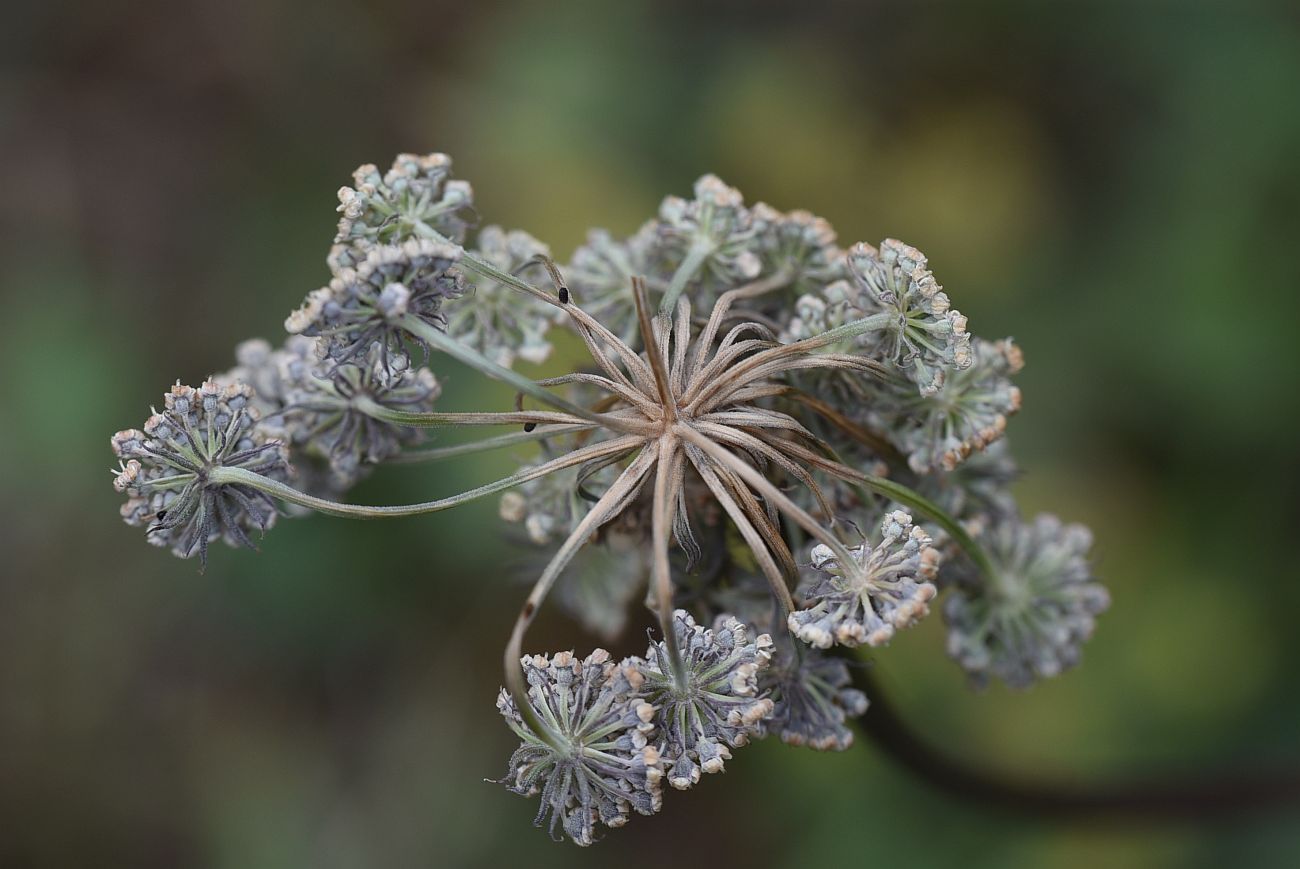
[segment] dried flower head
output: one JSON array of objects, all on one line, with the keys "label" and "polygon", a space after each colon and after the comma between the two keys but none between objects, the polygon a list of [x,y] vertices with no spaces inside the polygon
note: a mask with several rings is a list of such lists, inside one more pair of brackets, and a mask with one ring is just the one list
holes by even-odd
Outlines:
[{"label": "dried flower head", "polygon": [[547,824],[552,837],[557,839],[557,827],[579,846],[593,843],[596,822],[615,828],[626,824],[632,810],[647,816],[660,809],[662,774],[658,751],[647,739],[653,735],[654,707],[629,690],[629,683],[602,648],[580,661],[570,652],[525,657],[522,662],[527,677],[529,702],[549,732],[536,734],[522,718],[510,693],[502,688],[497,701],[498,710],[523,742],[511,757],[505,786],[516,794],[542,797],[535,825]]},{"label": "dried flower head", "polygon": [[398,424],[383,418],[387,412],[407,413],[429,411],[441,388],[428,368],[412,369],[405,353],[386,354],[380,344],[373,344],[367,354],[331,368],[310,356],[287,351],[280,358],[285,407],[284,416],[291,421],[294,446],[328,462],[338,488],[348,488],[360,478],[364,466],[380,463],[397,455],[403,447],[422,441],[424,430]]},{"label": "dried flower head", "polygon": [[[290,467],[289,479],[295,488],[308,494],[329,499],[341,498],[362,473],[343,479],[331,469],[327,450],[320,449],[320,442],[307,424],[309,414],[300,413],[289,404],[287,392],[306,378],[315,377],[322,367],[317,349],[318,339],[300,335],[289,335],[279,348],[262,339],[251,339],[236,345],[236,366],[212,378],[222,385],[246,383],[255,389],[250,405],[259,414],[258,427],[267,437],[281,441],[287,450]],[[307,507],[289,503],[283,509],[288,516],[304,516],[311,512]]]},{"label": "dried flower head", "polygon": [[[848,254],[848,263],[859,292],[850,295],[847,301],[855,318],[885,311],[893,316],[885,338],[879,349],[883,357],[892,361],[916,383],[922,394],[932,394],[939,389],[948,370],[968,368],[973,361],[966,318],[951,307],[949,299],[928,268],[926,256],[915,248],[893,239],[885,239],[878,250],[864,242],[853,245]],[[875,334],[866,337],[879,341]]]},{"label": "dried flower head", "polygon": [[782,212],[764,203],[757,203],[751,210],[757,250],[763,262],[763,272],[773,273],[788,268],[793,274],[789,296],[819,289],[836,280],[847,277],[844,253],[836,244],[836,232],[827,220],[803,210]]},{"label": "dried flower head", "polygon": [[910,467],[918,473],[927,473],[937,468],[950,472],[974,452],[981,451],[1004,435],[1008,417],[1015,414],[1021,406],[1021,392],[1009,379],[1023,367],[1023,356],[1012,340],[987,341],[976,338],[972,344],[974,363],[970,368],[950,371],[937,391],[919,395],[911,385],[896,384],[871,405],[869,414],[878,429],[887,432],[894,444],[907,455]]},{"label": "dried flower head", "polygon": [[751,640],[746,626],[730,616],[719,617],[711,630],[697,624],[691,615],[682,609],[673,613],[673,622],[686,671],[674,673],[669,646],[663,641],[652,644],[639,669],[645,680],[642,690],[658,708],[656,717],[663,760],[669,766],[668,779],[673,788],[684,789],[698,782],[701,773],[720,772],[731,755],[729,749],[742,746],[761,733],[762,722],[773,714],[773,700],[759,694],[759,676],[771,660],[772,638],[764,633]]},{"label": "dried flower head", "polygon": [[[447,333],[507,368],[518,358],[536,364],[546,361],[553,347],[544,337],[551,323],[550,307],[492,278],[473,276],[464,302],[453,307],[447,312]],[[532,278],[545,277],[540,258],[551,255],[548,247],[522,230],[503,231],[499,226],[487,226],[479,233],[474,252],[478,257],[506,273]]]},{"label": "dried flower head", "polygon": [[441,329],[446,323],[441,307],[446,300],[458,298],[464,291],[462,275],[447,269],[460,258],[460,247],[421,239],[410,239],[402,243],[371,248],[356,268],[336,275],[328,285],[310,293],[302,306],[284,321],[288,333],[322,337],[321,348],[326,356],[339,364],[366,353],[377,342],[385,354],[399,355],[410,335],[401,323],[407,316]]},{"label": "dried flower head", "polygon": [[825,544],[814,546],[811,555],[816,582],[806,595],[809,607],[789,614],[789,629],[804,642],[822,649],[835,644],[881,646],[889,641],[897,629],[907,627],[929,612],[928,603],[937,591],[933,582],[940,558],[930,536],[921,528],[913,525],[911,516],[898,510],[887,514],[881,524],[882,541],[873,547],[867,542],[848,551],[852,561],[844,562]]},{"label": "dried flower head", "polygon": [[254,529],[264,532],[276,520],[276,507],[269,497],[251,487],[212,480],[212,472],[219,468],[240,468],[276,479],[284,479],[287,469],[283,446],[258,429],[256,413],[251,407],[254,393],[248,385],[222,385],[208,379],[198,389],[178,383],[166,394],[163,412],[154,411],[142,431],[132,429],[116,433],[110,442],[120,461],[113,486],[129,496],[120,513],[128,524],[146,527],[147,539],[155,545],[168,547],[182,559],[197,554],[205,567],[209,542],[221,538],[231,545],[255,548],[248,534]]},{"label": "dried flower head", "polygon": [[1011,517],[1000,522],[982,535],[996,574],[991,577],[977,576],[968,565],[960,566],[959,581],[946,602],[944,614],[949,626],[948,651],[979,685],[986,683],[991,675],[1014,687],[1026,687],[1036,679],[1054,677],[1079,662],[1083,642],[1092,636],[1096,617],[1110,605],[1106,588],[1094,580],[1087,558],[1093,534],[1084,525],[1063,523],[1055,516],[1040,513],[1030,524]]},{"label": "dried flower head", "polygon": [[772,663],[759,680],[761,688],[775,702],[773,714],[765,724],[766,732],[776,734],[787,744],[810,747],[816,750],[845,750],[853,744],[853,733],[847,725],[848,718],[862,715],[868,707],[868,699],[862,691],[852,688],[848,662],[815,648],[792,642],[789,633],[782,632],[776,636]]},{"label": "dried flower head", "polygon": [[666,268],[682,274],[705,295],[715,297],[722,291],[757,277],[762,269],[762,259],[754,249],[755,231],[751,214],[744,204],[741,193],[714,175],[704,175],[694,185],[694,199],[687,200],[674,196],[665,197],[660,207],[657,231],[660,244],[656,254],[662,258]]},{"label": "dried flower head", "polygon": [[633,342],[637,326],[637,316],[631,288],[633,278],[649,273],[650,255],[656,245],[656,226],[651,221],[632,237],[621,241],[614,239],[608,231],[596,229],[589,232],[586,243],[576,249],[564,272],[575,297],[594,318],[625,342]]},{"label": "dried flower head", "polygon": [[[864,310],[860,307],[859,290],[849,280],[841,279],[827,284],[816,291],[803,294],[794,301],[791,309],[782,320],[781,340],[787,343],[815,337],[864,316]],[[868,336],[847,337],[829,345],[826,350],[837,352],[850,352],[863,343],[874,350],[880,338]]]},{"label": "dried flower head", "polygon": [[[235,366],[223,374],[214,375],[213,379],[222,384],[246,384],[253,389],[250,405],[260,416],[259,421],[264,429],[270,430],[273,424],[278,425],[281,421],[279,413],[283,408],[283,385],[280,379],[280,359],[285,349],[274,347],[268,340],[257,338],[243,341],[235,347]],[[302,353],[315,346],[315,340],[301,336],[290,336],[285,347],[303,345]]]},{"label": "dried flower head", "polygon": [[472,189],[467,182],[451,179],[451,159],[445,154],[434,153],[426,155],[401,154],[394,161],[389,171],[383,174],[372,164],[361,165],[354,173],[354,186],[338,190],[340,220],[334,246],[329,257],[329,265],[337,272],[359,265],[371,246],[400,242],[420,234],[422,228],[430,228],[457,242],[463,240],[468,222],[465,215],[472,210]]},{"label": "dried flower head", "polygon": [[[276,518],[275,504],[367,519],[433,513],[499,494],[501,516],[524,527],[537,577],[507,642],[499,710],[522,742],[510,760],[507,789],[541,797],[537,823],[586,846],[600,824],[614,827],[660,808],[662,778],[681,789],[722,768],[734,749],[766,734],[818,749],[844,749],[853,742],[848,720],[868,706],[847,659],[822,651],[834,644],[879,646],[929,612],[944,554],[950,651],[978,682],[996,676],[1018,686],[1069,667],[1108,599],[1087,568],[1087,531],[1047,517],[1023,524],[1008,486],[1016,474],[1001,436],[1021,397],[1010,379],[1022,364],[1014,343],[973,340],[919,251],[894,239],[841,251],[830,223],[807,212],[746,205],[740,193],[709,174],[698,180],[691,199],[667,197],[654,217],[627,239],[593,230],[563,276],[544,245],[527,233],[488,226],[466,247],[473,198],[468,184],[452,180],[449,157],[400,155],[386,174],[365,165],[339,194],[340,227],[328,260],[333,278],[288,318],[286,343],[245,342],[233,370],[195,390],[178,385],[143,430],[121,432],[113,438],[126,521],[147,527],[149,539],[186,557],[218,537],[243,546]],[[338,495],[380,461],[432,462],[520,445],[539,450],[511,474],[445,497],[397,506],[346,502]],[[606,637],[621,629],[642,586],[661,630],[645,657],[614,662],[600,649],[580,662],[570,652],[521,658],[527,629],[549,597]],[[439,387],[429,370],[411,368],[417,349],[439,352],[515,390],[514,407],[454,413],[431,409]],[[589,364],[538,379],[513,370],[515,361],[542,362],[558,323],[565,323],[586,350]],[[508,433],[405,452],[427,427],[502,426]],[[840,515],[884,513],[880,538],[847,544]],[[915,509],[941,530],[937,541],[911,521]],[[807,540],[814,544],[804,567],[795,556]]]}]

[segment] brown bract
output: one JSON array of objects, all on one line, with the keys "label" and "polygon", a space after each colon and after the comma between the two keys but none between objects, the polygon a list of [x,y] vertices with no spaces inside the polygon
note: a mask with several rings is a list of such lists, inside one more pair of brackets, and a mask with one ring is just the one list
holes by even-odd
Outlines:
[{"label": "brown bract", "polygon": [[[809,488],[824,517],[834,515],[812,473],[815,468],[849,480],[853,473],[820,453],[814,436],[796,418],[769,406],[764,400],[797,392],[787,374],[806,369],[835,369],[869,375],[880,374],[881,363],[864,356],[819,352],[829,342],[815,338],[783,345],[769,328],[744,316],[742,302],[787,286],[789,275],[780,272],[723,294],[704,320],[693,319],[689,300],[680,298],[672,315],[651,316],[642,280],[633,280],[644,352],[638,352],[581,309],[576,301],[552,302],[565,309],[597,369],[539,381],[544,386],[582,384],[600,395],[590,406],[591,441],[554,461],[555,470],[581,463],[621,468],[554,555],[525,604],[506,652],[507,668],[516,674],[523,635],[545,596],[568,562],[599,528],[626,512],[649,486],[653,578],[661,620],[670,625],[673,598],[668,549],[674,540],[688,552],[695,548],[685,494],[688,475],[694,475],[729,516],[786,613],[795,607],[790,591],[797,570],[779,521],[783,513],[816,539],[838,550],[843,546],[823,521],[798,506],[767,477],[772,470]],[[520,410],[520,422],[559,423],[554,413],[530,413]],[[562,299],[567,295],[557,271],[552,272]]]}]

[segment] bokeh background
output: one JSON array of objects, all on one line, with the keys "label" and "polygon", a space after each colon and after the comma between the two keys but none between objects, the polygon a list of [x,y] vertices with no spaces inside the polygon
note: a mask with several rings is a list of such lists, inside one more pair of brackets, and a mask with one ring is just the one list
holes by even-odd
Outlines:
[{"label": "bokeh background", "polygon": [[[336,190],[359,162],[387,163],[397,151],[449,151],[487,220],[529,229],[565,258],[592,224],[627,233],[706,170],[781,208],[806,207],[832,220],[845,243],[896,235],[921,247],[979,335],[1014,335],[1026,351],[1025,407],[1010,433],[1027,472],[1018,490],[1028,511],[1048,509],[1096,528],[1098,569],[1115,595],[1079,670],[1029,691],[972,693],[944,654],[938,617],[878,654],[877,675],[915,727],[956,754],[1016,772],[1085,780],[1220,772],[1300,763],[1296,540],[1300,195],[1300,14],[1283,4],[982,4],[586,2],[48,1],[7,6],[0,36],[0,443],[0,866],[250,867],[884,865],[992,867],[1300,865],[1300,827],[1294,814],[1268,813],[1217,825],[1045,823],[949,799],[894,768],[868,743],[830,756],[765,743],[740,752],[727,771],[584,853],[528,826],[536,806],[482,780],[502,774],[513,741],[493,708],[500,650],[524,591],[489,502],[435,517],[371,525],[319,518],[281,523],[258,554],[218,549],[205,576],[118,522],[108,435],[140,422],[168,384],[228,368],[236,340],[278,334],[284,314],[324,278]],[[423,500],[499,475],[510,456],[380,472],[354,494],[366,502]],[[446,408],[508,406],[509,396],[439,359]],[[554,612],[540,620],[530,646],[587,649],[597,641]]]}]

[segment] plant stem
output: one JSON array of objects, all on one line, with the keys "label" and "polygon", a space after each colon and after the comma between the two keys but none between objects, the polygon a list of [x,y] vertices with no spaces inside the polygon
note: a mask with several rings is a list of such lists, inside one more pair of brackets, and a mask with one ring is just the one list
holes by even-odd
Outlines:
[{"label": "plant stem", "polygon": [[550,392],[536,382],[490,360],[477,351],[452,338],[447,334],[408,314],[399,318],[400,325],[421,341],[494,379],[504,382],[520,391],[552,407],[616,431],[630,431],[626,420],[595,413]]},{"label": "plant stem", "polygon": [[541,440],[554,436],[589,430],[595,427],[589,424],[557,425],[541,427],[529,432],[516,432],[466,443],[428,449],[407,450],[388,460],[394,463],[412,463],[439,460],[478,453],[513,445]]},{"label": "plant stem", "polygon": [[689,281],[693,278],[709,255],[713,252],[713,246],[702,244],[697,241],[689,249],[684,259],[675,272],[661,300],[660,312],[665,314],[670,313],[675,309],[677,301]]},{"label": "plant stem", "polygon": [[657,601],[657,612],[676,686],[679,692],[684,692],[688,683],[686,671],[673,621],[673,588],[668,554],[670,514],[676,503],[676,492],[670,491],[672,466],[680,454],[680,444],[674,436],[666,435],[657,443],[658,457],[652,504],[652,522],[653,576]]},{"label": "plant stem", "polygon": [[369,519],[392,518],[438,512],[455,507],[476,499],[587,461],[629,451],[638,441],[634,437],[623,437],[581,449],[541,465],[444,499],[407,505],[385,506],[366,506],[340,503],[303,493],[287,485],[243,468],[233,467],[218,467],[209,471],[209,483],[216,485],[238,485],[247,486],[284,501],[302,506],[324,514],[348,518]]},{"label": "plant stem", "polygon": [[580,418],[570,414],[545,411],[529,411],[494,413],[424,412],[403,411],[385,407],[367,396],[359,395],[352,399],[352,406],[357,410],[375,419],[403,426],[421,428],[431,428],[455,426],[479,426],[513,424],[541,424],[581,425],[592,427]]},{"label": "plant stem", "polygon": [[521,659],[524,636],[556,580],[593,533],[638,491],[655,459],[657,447],[650,445],[643,448],[641,452],[574,528],[552,558],[532,589],[517,618],[504,652],[504,678],[522,718],[537,735],[557,750],[566,750],[562,740],[538,717],[529,700],[521,666]]}]

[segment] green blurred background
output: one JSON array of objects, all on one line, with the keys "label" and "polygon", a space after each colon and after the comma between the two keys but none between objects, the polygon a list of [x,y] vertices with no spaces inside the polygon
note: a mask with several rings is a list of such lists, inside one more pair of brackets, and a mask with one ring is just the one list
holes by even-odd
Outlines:
[{"label": "green blurred background", "polygon": [[[917,728],[955,753],[1013,771],[1086,780],[1215,772],[1300,763],[1296,560],[1300,191],[1300,14],[1281,4],[889,4],[605,2],[109,2],[58,0],[7,7],[0,39],[0,287],[0,476],[0,866],[264,867],[799,865],[1140,866],[1300,865],[1300,827],[1292,813],[1201,826],[1043,823],[946,798],[894,768],[869,744],[831,756],[765,743],[739,753],[727,771],[583,853],[528,826],[536,806],[482,780],[502,774],[513,741],[493,707],[500,651],[524,590],[490,504],[383,525],[319,518],[281,523],[258,554],[218,550],[205,576],[120,523],[109,476],[111,432],[141,423],[167,385],[228,367],[236,340],[278,335],[283,316],[324,279],[335,192],[359,162],[387,163],[398,150],[451,152],[486,221],[527,228],[565,258],[591,224],[627,233],[706,170],[781,208],[805,207],[831,219],[845,243],[897,236],[921,247],[978,335],[1014,335],[1026,351],[1025,408],[1010,429],[1026,474],[1018,490],[1028,511],[1049,509],[1096,528],[1098,570],[1115,597],[1079,670],[1029,691],[972,693],[944,654],[937,617],[878,654],[878,677]],[[511,457],[382,471],[354,494],[366,502],[423,500],[499,475]],[[509,396],[439,358],[445,409],[508,407]],[[529,640],[538,649],[596,644],[561,615],[546,614]]]}]

